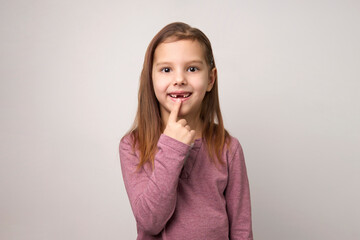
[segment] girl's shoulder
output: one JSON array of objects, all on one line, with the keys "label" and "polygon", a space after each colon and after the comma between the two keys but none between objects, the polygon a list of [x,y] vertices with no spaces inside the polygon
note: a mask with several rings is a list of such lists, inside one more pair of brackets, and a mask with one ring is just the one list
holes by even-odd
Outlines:
[{"label": "girl's shoulder", "polygon": [[229,146],[237,148],[237,147],[241,147],[240,141],[239,141],[237,137],[234,136],[229,134],[228,137],[228,142]]},{"label": "girl's shoulder", "polygon": [[129,132],[127,133],[121,138],[120,143],[121,144],[132,144],[134,141],[134,134],[133,132]]},{"label": "girl's shoulder", "polygon": [[121,139],[119,145],[119,149],[125,149],[130,150],[131,148],[131,152],[136,153],[135,148],[136,150],[137,146],[135,139],[135,133],[133,132],[127,132]]},{"label": "girl's shoulder", "polygon": [[135,142],[135,145],[137,141],[138,132],[137,128],[135,128],[130,130],[121,138],[120,143],[121,144],[129,144],[134,145]]},{"label": "girl's shoulder", "polygon": [[243,149],[241,144],[237,137],[234,136],[230,134],[228,134],[226,144],[227,142],[226,148],[228,157],[231,159],[235,154],[235,153],[240,152],[241,156],[243,153]]}]

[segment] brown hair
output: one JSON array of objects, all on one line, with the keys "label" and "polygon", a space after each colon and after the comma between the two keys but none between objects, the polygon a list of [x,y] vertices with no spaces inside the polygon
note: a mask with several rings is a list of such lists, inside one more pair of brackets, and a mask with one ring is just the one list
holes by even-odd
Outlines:
[{"label": "brown hair", "polygon": [[[138,96],[138,107],[136,117],[133,126],[129,132],[133,139],[133,149],[137,148],[140,153],[140,161],[137,168],[141,168],[146,162],[150,162],[153,168],[155,155],[157,148],[157,142],[165,127],[160,114],[160,107],[153,88],[152,76],[152,72],[154,56],[155,51],[158,45],[163,42],[170,39],[176,41],[185,39],[196,40],[203,46],[205,54],[205,59],[209,67],[210,71],[216,67],[213,55],[211,44],[209,40],[203,32],[196,28],[193,28],[186,24],[181,22],[175,22],[166,26],[157,33],[150,43],[147,49],[141,74]],[[215,75],[215,82],[211,91],[206,93],[203,100],[200,112],[200,117],[203,123],[203,129],[202,136],[205,140],[207,149],[211,160],[214,161],[215,155],[219,163],[223,164],[221,156],[224,146],[229,140],[229,134],[224,128],[219,102],[217,79],[217,75]]]}]

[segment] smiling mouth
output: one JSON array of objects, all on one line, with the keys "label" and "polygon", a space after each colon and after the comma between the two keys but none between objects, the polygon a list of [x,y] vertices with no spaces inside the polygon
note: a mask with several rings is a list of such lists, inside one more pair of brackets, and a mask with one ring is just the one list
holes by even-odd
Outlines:
[{"label": "smiling mouth", "polygon": [[168,94],[171,98],[186,98],[190,97],[192,93],[172,93]]}]

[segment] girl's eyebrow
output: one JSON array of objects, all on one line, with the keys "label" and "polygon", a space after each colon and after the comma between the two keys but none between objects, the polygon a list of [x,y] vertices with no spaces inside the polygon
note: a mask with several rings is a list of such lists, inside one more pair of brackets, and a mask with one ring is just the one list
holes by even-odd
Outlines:
[{"label": "girl's eyebrow", "polygon": [[[189,64],[195,64],[193,63],[202,64],[203,66],[204,62],[205,61],[200,60],[193,60],[185,63],[186,65]],[[155,64],[157,65],[155,66],[164,65],[170,65],[173,63],[169,62],[159,62]]]},{"label": "girl's eyebrow", "polygon": [[204,64],[204,61],[200,60],[195,60],[188,62],[189,65],[191,63]]}]

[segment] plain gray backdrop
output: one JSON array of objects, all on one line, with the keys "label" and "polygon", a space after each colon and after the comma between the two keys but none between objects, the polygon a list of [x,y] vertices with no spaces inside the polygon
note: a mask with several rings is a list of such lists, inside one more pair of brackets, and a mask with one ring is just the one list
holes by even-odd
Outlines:
[{"label": "plain gray backdrop", "polygon": [[355,0],[237,1],[164,1],[66,0],[0,0],[0,240],[61,240],[136,239],[136,227],[121,176],[118,151],[119,140],[132,125],[137,105],[138,81],[146,48],[153,36],[169,22],[182,21],[201,29],[212,42],[219,75],[220,101],[226,128],[240,141],[244,149],[251,189],[254,237],[263,240],[359,240],[360,164],[360,82],[360,2]]}]

